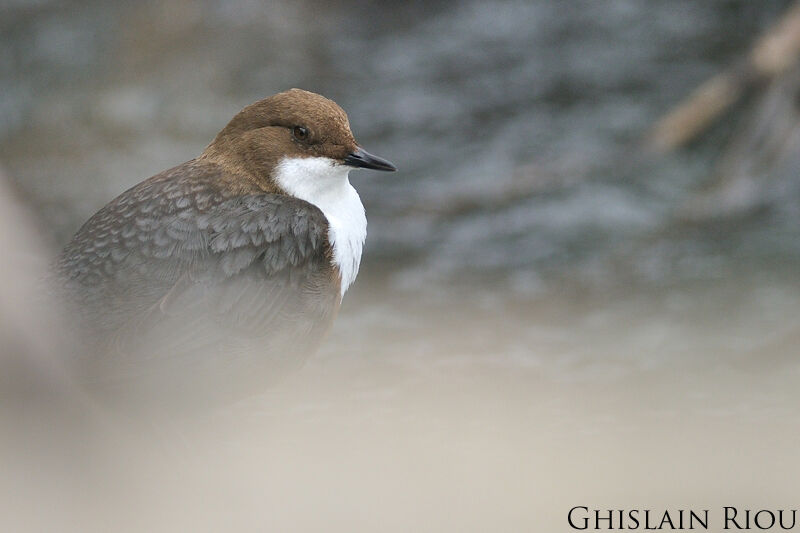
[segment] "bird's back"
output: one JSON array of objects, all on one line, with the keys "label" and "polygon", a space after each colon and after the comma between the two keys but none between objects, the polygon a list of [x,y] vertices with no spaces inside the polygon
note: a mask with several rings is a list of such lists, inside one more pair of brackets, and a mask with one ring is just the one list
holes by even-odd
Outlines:
[{"label": "bird's back", "polygon": [[229,398],[248,394],[302,361],[315,348],[335,317],[340,301],[339,274],[332,265],[327,221],[320,210],[305,201],[256,189],[226,187],[226,172],[212,162],[193,160],[148,179],[119,196],[85,223],[62,253],[56,266],[64,295],[85,332],[87,349],[79,365],[82,375],[97,386],[111,390],[124,389],[138,395],[158,394],[167,390],[176,395]]}]

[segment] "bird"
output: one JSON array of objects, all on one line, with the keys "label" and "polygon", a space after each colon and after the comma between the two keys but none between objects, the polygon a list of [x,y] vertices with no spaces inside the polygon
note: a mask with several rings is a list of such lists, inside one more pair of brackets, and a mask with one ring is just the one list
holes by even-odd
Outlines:
[{"label": "bird", "polygon": [[335,102],[313,92],[293,88],[250,104],[235,115],[198,157],[153,176],[128,189],[93,215],[76,233],[55,261],[55,277],[86,346],[74,368],[88,388],[120,396],[131,402],[169,397],[213,405],[256,393],[281,376],[301,365],[317,348],[336,317],[344,295],[358,274],[367,225],[364,207],[348,176],[351,169],[397,170],[391,162],[367,152],[355,141],[346,112]]}]

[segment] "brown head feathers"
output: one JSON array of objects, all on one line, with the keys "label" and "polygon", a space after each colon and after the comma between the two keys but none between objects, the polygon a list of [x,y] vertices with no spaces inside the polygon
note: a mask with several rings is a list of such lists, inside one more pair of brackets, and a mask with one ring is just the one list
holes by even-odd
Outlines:
[{"label": "brown head feathers", "polygon": [[265,190],[273,189],[271,173],[282,157],[325,157],[344,163],[345,158],[357,150],[358,146],[351,131],[347,115],[336,103],[318,94],[299,89],[291,89],[256,102],[246,107],[235,116],[206,149],[201,157],[209,159],[237,174],[245,174],[249,179],[254,180]]}]

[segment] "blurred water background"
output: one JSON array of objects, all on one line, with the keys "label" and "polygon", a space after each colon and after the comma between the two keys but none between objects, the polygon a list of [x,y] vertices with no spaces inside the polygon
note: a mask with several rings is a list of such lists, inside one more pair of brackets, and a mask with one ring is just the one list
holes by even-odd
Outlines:
[{"label": "blurred water background", "polygon": [[[750,452],[757,454],[755,432],[780,426],[773,440],[787,443],[782,429],[796,422],[797,331],[800,326],[800,154],[788,139],[783,152],[731,151],[731,143],[749,127],[773,88],[761,85],[689,146],[658,156],[645,154],[640,143],[656,120],[701,83],[737,61],[791,3],[785,0],[448,1],[372,2],[172,0],[132,2],[3,0],[0,4],[0,163],[19,197],[40,218],[45,240],[56,251],[86,218],[119,193],[152,174],[198,155],[219,129],[245,104],[290,87],[301,87],[334,98],[349,114],[356,137],[365,148],[396,163],[396,175],[350,174],[368,211],[369,234],[359,279],[347,295],[330,339],[289,387],[299,392],[288,403],[267,395],[247,403],[248,415],[292,433],[292,413],[318,416],[331,396],[357,412],[347,431],[377,423],[386,455],[391,457],[392,430],[408,430],[400,441],[422,450],[432,441],[442,443],[440,461],[452,460],[441,422],[454,418],[464,457],[479,457],[482,443],[497,453],[494,464],[516,480],[516,458],[527,446],[544,454],[519,468],[528,476],[547,469],[546,454],[587,438],[623,455],[599,468],[607,475],[626,467],[623,442],[654,445],[640,428],[677,428],[693,415],[690,433],[716,426],[713,449],[720,450],[736,438],[737,424],[749,424]],[[752,477],[736,478],[721,460],[709,472],[727,472],[698,493],[739,486],[753,489]],[[743,186],[731,188],[722,160],[749,170]],[[517,519],[534,497],[521,496],[498,514]],[[687,476],[696,458],[676,440],[653,438],[657,445],[682,449]],[[384,409],[424,420],[387,424]],[[358,487],[367,495],[378,481],[370,478]],[[273,445],[285,452],[293,447],[288,441]],[[767,469],[750,464],[749,477]],[[791,450],[781,447],[777,457],[790,458]],[[570,494],[565,480],[556,492]],[[417,466],[418,456],[399,463]]]},{"label": "blurred water background", "polygon": [[[645,360],[664,339],[693,335],[698,316],[717,328],[687,343],[702,343],[709,337],[733,350],[751,348],[788,328],[798,306],[797,266],[800,259],[798,180],[791,170],[772,180],[764,167],[734,214],[686,219],[686,207],[713,178],[715,166],[745,112],[734,113],[692,146],[660,158],[640,158],[638,144],[654,121],[706,79],[737,60],[789,4],[783,0],[747,1],[479,2],[230,2],[175,0],[152,2],[6,2],[0,20],[0,163],[43,220],[53,247],[61,246],[88,216],[124,189],[146,177],[197,155],[227,120],[245,104],[295,85],[336,99],[349,113],[358,140],[369,149],[393,160],[402,171],[393,176],[352,175],[370,216],[369,237],[359,282],[347,297],[342,318],[357,321],[360,336],[402,320],[413,322],[424,306],[449,315],[455,308],[477,307],[515,331],[496,339],[495,352],[533,354],[536,342],[605,328],[614,331],[631,320],[645,322],[630,342]],[[420,330],[413,342],[434,342]],[[416,327],[406,321],[397,327],[407,333]],[[539,317],[543,309],[557,309],[555,316]]]}]

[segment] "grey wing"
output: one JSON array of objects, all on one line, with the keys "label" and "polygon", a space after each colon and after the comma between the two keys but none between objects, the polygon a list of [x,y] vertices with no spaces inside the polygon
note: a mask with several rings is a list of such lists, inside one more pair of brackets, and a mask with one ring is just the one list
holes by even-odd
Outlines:
[{"label": "grey wing", "polygon": [[95,380],[108,382],[136,380],[150,383],[149,387],[219,389],[229,387],[245,392],[299,364],[324,335],[336,313],[340,301],[338,274],[330,267],[326,219],[314,205],[286,196],[261,194],[225,200],[202,212],[190,205],[163,218],[156,228],[128,236],[136,241],[115,254],[113,248],[105,255],[111,265],[100,264],[99,283],[95,266],[90,289],[102,288],[87,308],[93,311],[100,351],[93,359],[87,373]]}]

